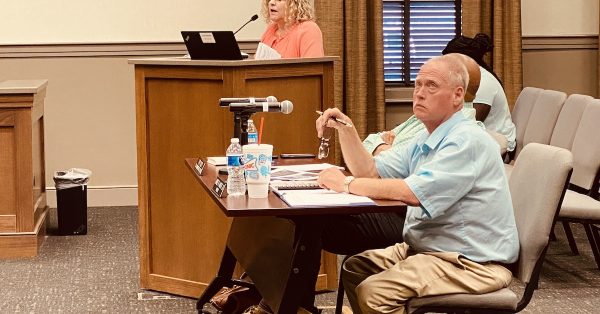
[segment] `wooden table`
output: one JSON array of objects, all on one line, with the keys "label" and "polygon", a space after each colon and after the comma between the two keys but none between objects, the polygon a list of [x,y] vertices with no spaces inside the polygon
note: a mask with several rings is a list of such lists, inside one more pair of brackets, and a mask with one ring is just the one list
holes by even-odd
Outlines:
[{"label": "wooden table", "polygon": [[[199,158],[187,158],[185,161],[195,178],[227,217],[277,216],[292,220],[295,225],[295,240],[291,271],[289,275],[281,304],[279,309],[279,313],[295,313],[300,306],[316,313],[314,305],[314,295],[310,298],[313,304],[302,304],[304,291],[313,291],[307,286],[312,279],[300,275],[308,268],[309,262],[319,258],[321,250],[320,241],[320,236],[325,225],[326,217],[352,214],[406,211],[406,205],[400,201],[375,200],[377,205],[369,206],[342,206],[317,208],[311,207],[290,207],[270,190],[267,198],[257,199],[251,199],[247,197],[223,198],[218,197],[211,189],[219,175],[216,167],[207,163],[201,176],[195,167]],[[232,279],[236,259],[230,250],[226,247],[216,276],[200,297],[197,304],[198,312],[202,310],[203,305],[209,301],[212,296],[224,286],[230,286],[238,282]],[[288,165],[321,162],[313,159],[296,159],[292,160],[278,160],[276,165]],[[225,180],[225,175],[221,178]]]}]

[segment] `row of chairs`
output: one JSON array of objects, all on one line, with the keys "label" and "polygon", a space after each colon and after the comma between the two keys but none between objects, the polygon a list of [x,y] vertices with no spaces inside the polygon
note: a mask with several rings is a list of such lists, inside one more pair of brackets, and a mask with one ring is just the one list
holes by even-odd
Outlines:
[{"label": "row of chairs", "polygon": [[[569,223],[581,223],[584,227],[598,267],[600,270],[600,235],[596,224],[600,223],[600,203],[598,199],[600,180],[600,129],[599,125],[600,117],[600,100],[586,95],[573,94],[568,97],[562,92],[531,87],[525,87],[520,94],[512,113],[514,122],[517,128],[517,147],[514,155],[517,159],[523,146],[533,142],[551,145],[569,150],[573,153],[574,163],[573,174],[560,211],[559,218],[563,225],[572,252],[577,256],[578,250]],[[507,172],[510,176],[511,166],[507,164]]]}]

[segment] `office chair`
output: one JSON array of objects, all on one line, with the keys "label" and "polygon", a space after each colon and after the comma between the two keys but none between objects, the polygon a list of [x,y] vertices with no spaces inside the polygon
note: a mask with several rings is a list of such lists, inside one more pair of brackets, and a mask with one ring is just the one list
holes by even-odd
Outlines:
[{"label": "office chair", "polygon": [[[517,146],[514,151],[514,159],[517,159],[523,147],[530,143],[534,143],[549,144],[557,119],[567,96],[562,92],[551,90],[542,90],[532,106],[530,115],[527,121],[526,125],[517,126],[517,136],[522,132],[523,136],[519,145],[519,139],[517,139]],[[506,171],[509,178],[513,167],[509,164],[505,166]],[[525,130],[521,130],[524,126]],[[514,117],[512,119],[519,119]]]},{"label": "office chair", "polygon": [[600,224],[600,201],[598,201],[598,190],[600,186],[600,139],[598,135],[598,121],[600,121],[600,99],[595,99],[589,103],[582,115],[573,143],[572,150],[574,161],[573,175],[571,179],[571,189],[567,191],[560,211],[559,218],[563,223],[571,248],[574,254],[578,253],[569,225],[570,222],[583,224],[598,267],[600,270],[600,235],[596,224]]},{"label": "office chair", "polygon": [[549,239],[550,231],[558,214],[571,174],[573,163],[573,156],[568,150],[561,148],[535,143],[531,143],[524,148],[516,162],[509,183],[519,237],[520,247],[519,260],[514,264],[513,275],[526,285],[523,295],[519,297],[509,287],[494,292],[477,295],[471,294],[452,294],[409,299],[407,306],[407,312],[412,314],[433,312],[440,313],[516,313],[524,309],[530,301],[537,286]]},{"label": "office chair", "polygon": [[[590,96],[577,94],[571,94],[566,100],[560,112],[553,131],[550,141],[550,145],[567,149],[572,151],[573,142],[583,114],[588,105],[594,98]],[[579,252],[568,221],[561,221],[571,250],[574,255],[578,255]],[[552,235],[550,239],[554,240],[557,238]]]},{"label": "office chair", "polygon": [[[514,149],[520,151],[523,147],[523,140],[528,121],[530,117],[532,110],[539,95],[543,89],[532,87],[525,87],[520,93],[515,103],[515,105],[511,113],[511,117],[516,128],[516,139],[517,147]],[[515,156],[513,151],[510,155],[511,159]]]}]

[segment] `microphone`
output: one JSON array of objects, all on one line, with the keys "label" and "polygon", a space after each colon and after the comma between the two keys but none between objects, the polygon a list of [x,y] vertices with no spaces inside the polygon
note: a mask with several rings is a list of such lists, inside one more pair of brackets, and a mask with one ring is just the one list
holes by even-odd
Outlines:
[{"label": "microphone", "polygon": [[238,32],[248,24],[251,22],[252,22],[258,19],[258,15],[256,14],[254,15],[245,23],[238,29],[233,33],[234,35]]},{"label": "microphone", "polygon": [[252,97],[242,98],[220,98],[219,103],[220,107],[226,107],[228,106],[232,103],[263,103],[267,102],[268,103],[272,103],[277,102],[277,98],[273,96],[269,96],[265,98],[256,98]]},{"label": "microphone", "polygon": [[229,110],[232,112],[244,112],[248,113],[259,112],[280,112],[284,114],[290,114],[293,110],[293,104],[290,100],[285,100],[281,102],[270,102],[248,103],[229,103]]}]

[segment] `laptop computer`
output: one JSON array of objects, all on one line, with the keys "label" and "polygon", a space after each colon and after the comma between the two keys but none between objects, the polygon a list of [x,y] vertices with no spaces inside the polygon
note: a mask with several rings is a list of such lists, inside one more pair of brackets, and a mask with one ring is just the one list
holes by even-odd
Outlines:
[{"label": "laptop computer", "polygon": [[192,60],[242,60],[243,58],[236,40],[232,31],[180,31],[188,52]]}]

